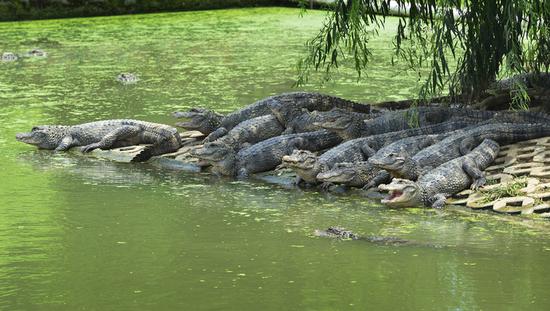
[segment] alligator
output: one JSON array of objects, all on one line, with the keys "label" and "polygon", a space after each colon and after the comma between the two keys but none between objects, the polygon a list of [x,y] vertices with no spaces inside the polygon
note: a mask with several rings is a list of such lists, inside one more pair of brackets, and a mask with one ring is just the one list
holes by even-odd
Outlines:
[{"label": "alligator", "polygon": [[272,96],[258,101],[226,116],[222,116],[212,111],[201,108],[194,108],[187,112],[175,112],[174,116],[178,118],[187,118],[192,120],[187,123],[181,123],[177,125],[192,130],[199,130],[206,135],[221,127],[228,131],[243,121],[256,117],[273,113],[270,108],[276,104],[291,105],[309,110],[327,111],[333,108],[342,108],[347,110],[368,113],[370,112],[370,105],[357,103],[355,102],[324,94],[304,92],[293,92]]},{"label": "alligator", "polygon": [[342,141],[336,134],[321,129],[320,131],[282,135],[265,140],[243,149],[237,152],[223,143],[213,142],[206,148],[199,149],[193,152],[193,155],[212,164],[214,173],[230,176],[246,177],[250,174],[272,170],[278,166],[284,156],[290,154],[296,149],[300,149],[313,151],[317,151],[333,147]]},{"label": "alligator", "polygon": [[9,62],[18,60],[19,57],[14,53],[10,52],[4,52],[1,57],[1,60],[5,62]]},{"label": "alligator", "polygon": [[374,166],[367,161],[362,161],[353,163],[345,162],[336,164],[332,169],[319,173],[316,178],[323,183],[323,187],[326,188],[331,184],[342,184],[351,187],[361,188],[366,190],[391,180],[389,173]]},{"label": "alligator", "polygon": [[426,134],[443,133],[465,127],[471,124],[471,120],[454,120],[419,128],[415,128],[358,138],[347,141],[325,152],[319,157],[308,151],[296,152],[288,156],[283,157],[284,166],[293,169],[303,181],[313,184],[318,183],[317,174],[330,170],[335,164],[343,162],[356,162],[363,161],[374,155],[376,151],[387,145],[392,143],[397,140],[408,137]]},{"label": "alligator", "polygon": [[488,111],[463,108],[433,107],[418,107],[407,109],[387,112],[376,118],[369,120],[364,120],[349,114],[333,114],[331,118],[327,118],[319,125],[328,130],[335,132],[345,140],[407,129],[413,127],[420,127],[456,119],[466,119],[475,120],[479,122],[489,120],[513,123],[517,122],[522,123],[537,123],[550,122],[550,117],[542,113],[506,111]]},{"label": "alligator", "polygon": [[411,157],[395,157],[394,159],[387,157],[383,160],[373,159],[372,163],[383,169],[387,170],[393,177],[414,180],[418,179],[420,175],[448,161],[466,154],[474,147],[487,138],[491,139],[502,145],[509,144],[550,135],[550,124],[531,124],[489,123],[477,127],[458,130],[446,138],[422,150]]},{"label": "alligator", "polygon": [[299,104],[290,104],[282,101],[272,103],[270,107],[272,113],[285,128],[284,134],[300,133],[303,132],[314,131],[322,129],[319,124],[324,120],[340,114],[346,115],[350,114],[358,118],[366,119],[370,119],[373,115],[369,113],[356,112],[337,107],[327,111],[310,111]]},{"label": "alligator", "polygon": [[499,144],[491,139],[485,139],[480,145],[473,149],[470,153],[447,162],[423,175],[415,182],[407,179],[395,178],[390,184],[378,186],[378,190],[389,191],[389,196],[381,202],[392,206],[405,207],[410,207],[422,204],[436,208],[443,208],[446,198],[459,192],[469,187],[475,190],[484,185],[486,181],[482,171],[490,165],[495,159],[499,151]]},{"label": "alligator", "polygon": [[181,139],[176,129],[170,126],[142,121],[126,119],[109,120],[99,121],[70,126],[56,125],[34,126],[30,132],[24,133],[19,133],[15,136],[17,140],[40,148],[58,151],[66,151],[72,147],[81,146],[81,151],[85,153],[90,152],[95,149],[108,149],[140,144],[151,144],[131,160],[134,162],[140,162],[145,161],[153,156],[176,151],[181,145]]},{"label": "alligator", "polygon": [[[224,132],[222,137],[213,140],[231,147],[235,150],[243,149],[242,148],[267,139],[273,137],[281,135],[284,131],[284,127],[279,122],[273,115],[266,115],[254,118],[242,122],[225,134]],[[205,149],[212,138],[210,135],[204,139]],[[221,130],[216,132],[221,133]]]},{"label": "alligator", "polygon": [[324,237],[342,240],[356,240],[365,241],[376,244],[384,246],[421,246],[437,248],[442,248],[442,246],[434,244],[426,243],[422,243],[415,241],[403,239],[398,237],[386,236],[360,236],[349,230],[339,227],[328,227],[328,229],[324,230],[315,229],[313,235],[319,237]]},{"label": "alligator", "polygon": [[123,84],[130,84],[135,83],[139,81],[139,79],[136,74],[130,73],[120,73],[115,79]]},{"label": "alligator", "polygon": [[519,83],[523,85],[524,87],[529,88],[539,87],[544,88],[550,88],[550,73],[546,73],[542,72],[539,73],[533,72],[526,73],[515,75],[511,77],[494,82],[490,87],[488,91],[505,90],[509,90],[514,89],[515,85]]},{"label": "alligator", "polygon": [[30,57],[46,57],[47,55],[48,54],[44,51],[40,49],[34,49],[32,50],[31,50],[26,53],[25,52],[25,56]]}]

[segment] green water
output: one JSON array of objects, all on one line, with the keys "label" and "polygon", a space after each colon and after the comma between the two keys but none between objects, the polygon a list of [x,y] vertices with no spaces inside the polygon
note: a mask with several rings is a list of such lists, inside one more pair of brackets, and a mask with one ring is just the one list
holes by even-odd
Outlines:
[{"label": "green water", "polygon": [[[239,182],[198,174],[163,169],[144,164],[119,164],[73,154],[54,154],[15,142],[14,133],[30,129],[33,125],[55,123],[72,124],[99,119],[129,117],[171,124],[170,111],[198,105],[229,111],[270,95],[290,90],[295,77],[294,64],[303,51],[303,44],[321,25],[323,13],[310,12],[300,19],[298,10],[276,8],[44,21],[0,24],[0,51],[24,52],[37,46],[50,53],[47,59],[23,59],[15,63],[0,63],[0,310],[432,310],[548,310],[550,306],[549,286],[550,224],[539,221],[452,209],[437,211],[426,209],[395,210],[386,208],[356,192],[344,196],[283,188],[254,181]],[[372,43],[376,45],[372,74],[357,85],[352,70],[342,70],[333,83],[305,87],[366,102],[411,97],[417,85],[414,74],[399,68],[390,68],[391,31]],[[383,246],[361,241],[336,241],[312,237],[313,229],[341,225],[363,235],[395,236],[415,241],[411,246]],[[142,80],[134,85],[122,86],[113,81],[118,72],[136,72]]]}]

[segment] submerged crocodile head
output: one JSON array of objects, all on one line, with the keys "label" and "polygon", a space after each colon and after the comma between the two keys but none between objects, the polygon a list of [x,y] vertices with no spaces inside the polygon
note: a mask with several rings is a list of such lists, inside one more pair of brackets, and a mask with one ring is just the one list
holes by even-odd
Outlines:
[{"label": "submerged crocodile head", "polygon": [[16,134],[16,139],[21,142],[36,146],[37,147],[43,149],[49,149],[51,150],[57,148],[60,144],[62,140],[67,134],[69,126],[52,125],[44,125],[42,126],[36,126],[32,128],[31,132],[21,133]]},{"label": "submerged crocodile head", "polygon": [[352,232],[352,231],[339,227],[330,227],[326,230],[321,230],[317,229],[314,231],[314,235],[320,237],[338,238],[340,239],[349,240],[347,239],[355,240],[359,239],[359,236]]},{"label": "submerged crocodile head", "polygon": [[189,120],[182,122],[176,123],[177,126],[190,130],[196,130],[206,135],[208,135],[219,127],[223,116],[213,111],[201,108],[193,108],[186,112],[176,112],[172,115],[177,118],[184,118]]},{"label": "submerged crocodile head", "polygon": [[394,178],[390,184],[383,184],[378,187],[379,190],[388,191],[389,193],[388,197],[387,197],[380,202],[387,204],[391,206],[402,207],[412,207],[420,205],[422,203],[421,198],[421,190],[415,182],[405,179]]}]

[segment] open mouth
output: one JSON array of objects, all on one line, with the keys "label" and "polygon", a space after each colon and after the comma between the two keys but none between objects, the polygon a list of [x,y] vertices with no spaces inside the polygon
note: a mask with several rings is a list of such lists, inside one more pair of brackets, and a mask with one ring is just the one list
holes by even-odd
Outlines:
[{"label": "open mouth", "polygon": [[387,197],[383,199],[382,198],[382,203],[388,203],[393,202],[397,199],[401,197],[403,194],[403,192],[398,190],[390,190]]}]

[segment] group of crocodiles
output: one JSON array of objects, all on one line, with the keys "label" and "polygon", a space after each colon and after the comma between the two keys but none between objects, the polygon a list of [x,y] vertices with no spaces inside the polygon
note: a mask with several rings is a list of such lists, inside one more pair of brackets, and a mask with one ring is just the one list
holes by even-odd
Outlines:
[{"label": "group of crocodiles", "polygon": [[[389,196],[381,202],[396,206],[416,206],[422,204],[438,208],[443,207],[446,198],[469,187],[476,188],[483,186],[485,181],[482,171],[494,161],[501,145],[550,135],[550,116],[542,113],[503,111],[483,111],[464,108],[441,106],[418,107],[399,110],[380,110],[368,105],[318,93],[294,92],[268,97],[227,115],[223,115],[203,108],[196,108],[173,114],[187,121],[175,124],[189,130],[197,130],[207,135],[202,146],[193,150],[192,155],[200,160],[201,166],[209,166],[214,174],[241,178],[282,167],[293,170],[297,176],[296,184],[318,185],[325,190],[334,184],[367,189],[376,187],[389,191]],[[17,140],[42,148],[60,151],[79,145],[84,153],[97,148],[106,149],[139,144],[150,144],[132,160],[145,161],[153,156],[173,152],[181,147],[181,139],[175,127],[135,120],[107,120],[72,126],[36,126],[31,132],[17,134]]]}]

